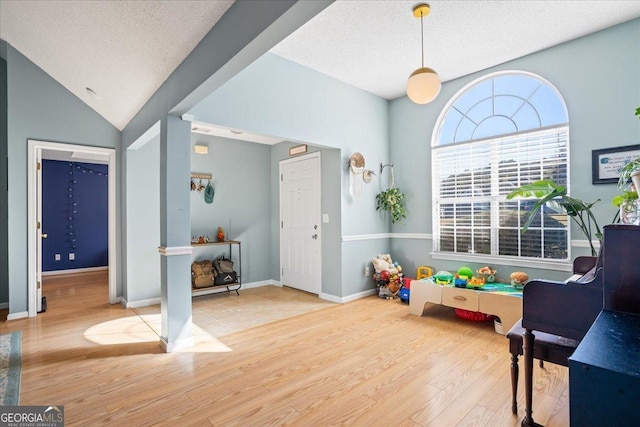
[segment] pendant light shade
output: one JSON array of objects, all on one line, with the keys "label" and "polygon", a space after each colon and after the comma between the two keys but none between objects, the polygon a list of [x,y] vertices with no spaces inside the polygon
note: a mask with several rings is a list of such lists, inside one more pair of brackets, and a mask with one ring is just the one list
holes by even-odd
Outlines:
[{"label": "pendant light shade", "polygon": [[407,82],[407,88],[406,86],[407,95],[412,102],[419,104],[427,104],[434,100],[438,95],[441,89],[441,82],[439,76],[433,69],[426,67],[421,67],[414,71],[410,76]]},{"label": "pendant light shade", "polygon": [[424,66],[424,47],[423,22],[424,16],[428,15],[430,11],[430,6],[425,3],[420,3],[413,7],[413,15],[421,20],[421,42],[422,66],[413,72],[409,77],[406,89],[408,98],[415,103],[420,104],[427,104],[434,100],[439,94],[441,87],[441,81],[436,71],[431,68]]}]

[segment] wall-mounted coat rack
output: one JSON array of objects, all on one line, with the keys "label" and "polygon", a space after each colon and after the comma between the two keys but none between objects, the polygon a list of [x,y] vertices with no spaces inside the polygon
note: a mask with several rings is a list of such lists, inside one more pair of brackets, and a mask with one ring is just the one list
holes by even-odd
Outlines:
[{"label": "wall-mounted coat rack", "polygon": [[191,173],[191,178],[194,179],[208,179],[208,180],[212,179],[212,174],[210,173]]}]

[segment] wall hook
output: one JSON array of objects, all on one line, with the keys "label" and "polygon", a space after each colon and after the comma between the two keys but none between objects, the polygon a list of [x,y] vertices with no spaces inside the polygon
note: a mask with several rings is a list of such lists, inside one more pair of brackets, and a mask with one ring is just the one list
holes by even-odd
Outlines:
[{"label": "wall hook", "polygon": [[382,165],[384,164],[380,163],[380,174],[382,174],[383,170],[386,167],[390,167],[393,171],[394,164],[388,164]]}]

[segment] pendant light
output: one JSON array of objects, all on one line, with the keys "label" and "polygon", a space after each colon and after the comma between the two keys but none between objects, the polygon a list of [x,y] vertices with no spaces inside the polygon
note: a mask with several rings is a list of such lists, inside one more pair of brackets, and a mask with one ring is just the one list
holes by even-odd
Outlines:
[{"label": "pendant light", "polygon": [[414,103],[421,104],[425,104],[429,103],[435,99],[439,93],[441,88],[441,82],[437,73],[431,68],[424,66],[424,46],[423,23],[423,18],[430,13],[430,6],[425,3],[419,3],[413,7],[413,15],[421,20],[421,46],[422,60],[421,67],[414,71],[410,76],[408,80],[406,89],[407,95]]}]

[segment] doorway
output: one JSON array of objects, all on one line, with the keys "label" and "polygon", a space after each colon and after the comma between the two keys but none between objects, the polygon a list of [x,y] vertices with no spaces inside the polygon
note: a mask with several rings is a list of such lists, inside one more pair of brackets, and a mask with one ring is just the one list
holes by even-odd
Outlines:
[{"label": "doorway", "polygon": [[281,283],[288,286],[318,295],[321,293],[321,269],[322,265],[321,242],[321,152],[280,161],[279,166],[280,184],[279,188],[280,198],[280,245]]},{"label": "doorway", "polygon": [[28,317],[35,317],[41,308],[42,296],[42,244],[43,232],[41,228],[42,220],[42,194],[41,163],[44,151],[48,153],[54,152],[64,155],[70,156],[76,161],[101,161],[107,164],[108,183],[108,271],[109,303],[113,304],[117,302],[116,291],[116,275],[117,269],[116,246],[116,166],[115,149],[66,144],[34,140],[28,140],[28,285]]}]

